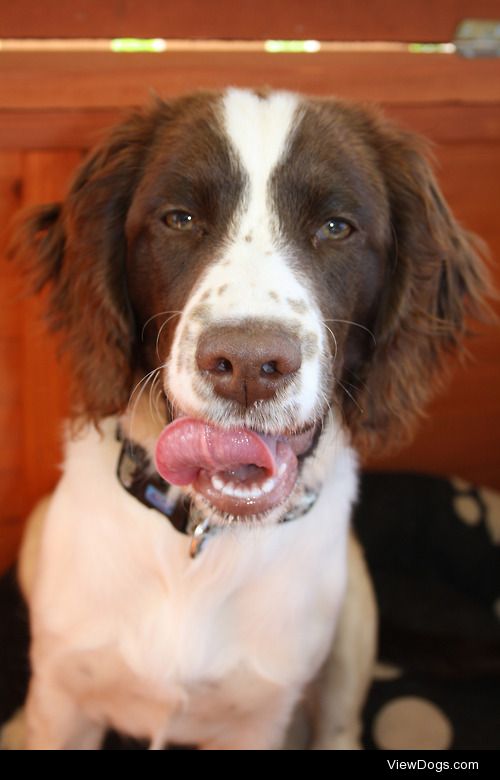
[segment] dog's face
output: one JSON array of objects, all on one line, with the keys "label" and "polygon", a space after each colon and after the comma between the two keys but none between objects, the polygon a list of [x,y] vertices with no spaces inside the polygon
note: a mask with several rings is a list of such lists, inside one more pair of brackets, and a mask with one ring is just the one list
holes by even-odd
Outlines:
[{"label": "dog's face", "polygon": [[[173,455],[177,470],[188,470],[201,457],[206,477],[193,484],[213,508],[230,515],[282,511],[297,479],[296,461],[308,458],[325,426],[347,433],[356,447],[382,447],[408,429],[427,396],[443,350],[458,343],[467,303],[475,314],[487,285],[482,267],[467,236],[454,221],[435,184],[420,140],[393,127],[377,114],[334,100],[308,100],[286,93],[257,94],[232,89],[221,95],[201,94],[158,105],[120,126],[83,166],[62,209],[53,206],[32,216],[22,234],[21,250],[38,238],[36,266],[39,283],[53,282],[52,312],[56,325],[65,329],[86,414],[94,419],[124,410],[135,383],[148,374],[166,398],[170,417],[177,420],[164,440],[162,454],[193,450],[192,464]],[[238,461],[234,431],[249,438],[244,446],[255,460]],[[207,448],[207,435],[216,454],[211,470],[198,453]],[[272,457],[275,469],[263,462]]]},{"label": "dog's face", "polygon": [[235,90],[219,100],[205,100],[189,112],[183,135],[176,124],[167,126],[132,201],[126,224],[129,288],[133,307],[141,325],[157,314],[157,320],[148,324],[143,334],[149,348],[148,367],[167,360],[163,386],[170,400],[183,411],[228,426],[246,425],[274,434],[310,426],[334,403],[351,349],[344,344],[351,323],[357,345],[370,346],[376,315],[376,304],[382,291],[390,240],[389,207],[381,174],[371,161],[369,150],[356,143],[339,153],[340,136],[348,131],[341,113],[325,106],[306,109],[295,96],[279,94],[265,99]]}]

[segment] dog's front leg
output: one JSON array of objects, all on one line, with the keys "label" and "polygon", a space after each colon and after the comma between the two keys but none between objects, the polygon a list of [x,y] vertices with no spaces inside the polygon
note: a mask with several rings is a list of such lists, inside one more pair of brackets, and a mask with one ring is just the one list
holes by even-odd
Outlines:
[{"label": "dog's front leg", "polygon": [[362,711],[372,678],[376,654],[377,636],[377,610],[372,584],[360,545],[351,534],[348,547],[348,575],[346,593],[331,651],[320,675],[311,688],[310,704],[312,705],[313,732],[312,749],[361,749]]},{"label": "dog's front leg", "polygon": [[25,708],[21,706],[0,729],[0,750],[24,750],[26,746]]},{"label": "dog's front leg", "polygon": [[212,750],[272,750],[281,748],[285,738],[285,734],[296,703],[297,696],[292,696],[290,691],[279,690],[274,696],[270,697],[253,711],[244,715],[236,716],[233,722],[216,737],[201,745],[201,749]]},{"label": "dog's front leg", "polygon": [[91,721],[83,712],[74,699],[65,691],[40,675],[34,675],[31,681],[25,709],[25,747],[29,750],[98,750],[104,737],[104,727]]}]

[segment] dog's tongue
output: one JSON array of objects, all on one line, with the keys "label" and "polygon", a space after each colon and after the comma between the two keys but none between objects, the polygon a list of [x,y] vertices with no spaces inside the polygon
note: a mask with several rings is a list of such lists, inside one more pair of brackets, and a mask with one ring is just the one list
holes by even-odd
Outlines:
[{"label": "dog's tongue", "polygon": [[182,417],[169,424],[160,435],[156,448],[156,462],[157,470],[165,480],[173,484],[184,485],[193,483],[201,469],[209,472],[236,471],[243,466],[252,464],[266,470],[268,476],[274,476],[276,472],[276,440],[262,437],[252,431],[245,429],[225,430],[192,418]]},{"label": "dog's tongue", "polygon": [[280,503],[291,493],[297,477],[297,458],[293,448],[286,439],[260,435],[246,428],[226,430],[189,417],[181,417],[167,426],[159,436],[156,447],[156,468],[166,481],[178,485],[190,484],[214,506],[224,512],[235,515],[261,513]]}]

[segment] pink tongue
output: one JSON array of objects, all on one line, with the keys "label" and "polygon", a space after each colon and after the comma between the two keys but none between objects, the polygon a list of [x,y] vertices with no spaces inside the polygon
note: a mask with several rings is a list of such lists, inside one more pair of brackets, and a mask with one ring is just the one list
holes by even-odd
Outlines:
[{"label": "pink tongue", "polygon": [[169,424],[160,434],[156,447],[156,466],[158,471],[167,482],[178,485],[192,484],[202,469],[209,472],[235,470],[240,467],[252,464],[266,470],[268,477],[275,476],[277,471],[276,458],[276,440],[262,437],[248,429],[224,430],[189,417],[182,417]]}]

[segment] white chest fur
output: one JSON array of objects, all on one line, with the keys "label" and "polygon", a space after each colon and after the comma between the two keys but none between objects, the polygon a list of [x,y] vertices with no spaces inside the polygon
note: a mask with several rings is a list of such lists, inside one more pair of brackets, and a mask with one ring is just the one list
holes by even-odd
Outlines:
[{"label": "white chest fur", "polygon": [[210,539],[197,560],[188,558],[189,538],[176,532],[160,514],[141,505],[119,486],[115,473],[119,445],[113,439],[113,424],[108,424],[102,439],[93,431],[68,445],[64,474],[53,499],[46,524],[32,599],[33,659],[36,670],[72,696],[90,719],[154,741],[209,742],[233,728],[235,721],[280,705],[289,710],[326,655],[344,590],[346,538],[350,509],[356,490],[356,464],[349,448],[333,449],[327,481],[314,508],[306,516],[282,526],[254,529],[225,529]]}]

